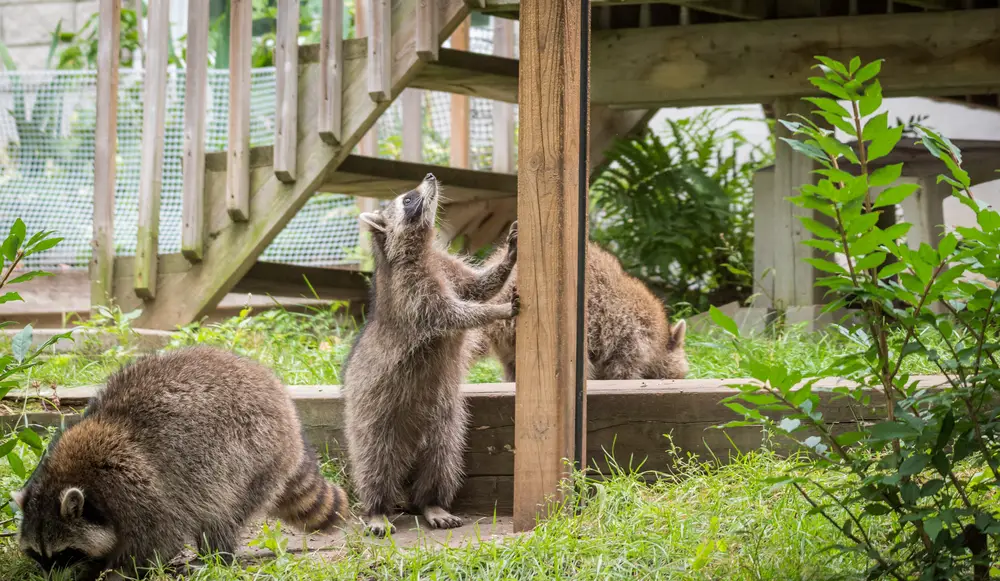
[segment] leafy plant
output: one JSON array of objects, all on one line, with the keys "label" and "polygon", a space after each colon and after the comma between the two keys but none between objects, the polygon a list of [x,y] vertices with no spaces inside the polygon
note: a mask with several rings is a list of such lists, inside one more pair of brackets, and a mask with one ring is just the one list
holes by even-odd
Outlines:
[{"label": "leafy plant", "polygon": [[[687,302],[702,311],[709,305],[746,299],[752,290],[745,277],[721,266],[731,261],[752,263],[753,232],[752,221],[752,182],[754,172],[773,158],[770,151],[750,144],[743,135],[720,122],[725,110],[716,109],[707,111],[692,118],[669,122],[669,132],[665,139],[653,133],[617,142],[609,153],[610,167],[597,177],[592,188],[591,236],[594,240],[617,255],[625,269],[672,302]],[[753,148],[749,159],[740,159],[735,151],[740,147]]]},{"label": "leafy plant", "polygon": [[[55,247],[63,239],[53,237],[51,231],[40,231],[28,238],[25,223],[19,219],[14,222],[0,248],[0,304],[23,300],[16,291],[7,291],[8,286],[28,281],[48,274],[40,271],[29,271],[17,275],[18,267],[26,257]],[[62,339],[71,337],[69,332],[50,337],[38,350],[31,350],[33,328],[28,324],[11,339],[10,353],[0,355],[0,398],[5,396],[19,384],[14,377],[39,364],[37,357],[46,348]],[[5,457],[14,473],[23,479],[26,475],[23,453],[25,446],[39,456],[43,449],[42,441],[24,417],[23,425],[0,437],[0,457]],[[0,322],[0,329],[10,326],[12,322]]]},{"label": "leafy plant", "polygon": [[[829,275],[816,283],[830,293],[826,313],[842,308],[850,296],[859,313],[834,328],[858,346],[858,351],[835,366],[837,374],[856,383],[824,395],[796,369],[780,361],[768,361],[742,351],[742,369],[763,385],[745,385],[726,404],[745,419],[728,425],[758,425],[789,438],[813,457],[806,473],[791,471],[775,477],[776,484],[792,486],[843,535],[839,548],[869,558],[868,579],[989,579],[1000,537],[1000,523],[994,498],[1000,488],[1000,410],[997,406],[1000,383],[996,315],[1000,269],[1000,214],[972,195],[960,152],[947,138],[920,124],[913,124],[921,144],[947,168],[937,180],[951,185],[954,196],[976,214],[978,227],[960,228],[942,237],[936,248],[924,243],[912,251],[903,240],[911,224],[902,223],[883,230],[876,225],[880,211],[888,211],[918,190],[915,184],[896,185],[903,164],[877,166],[873,163],[891,153],[903,135],[904,126],[889,127],[887,113],[881,111],[880,61],[863,64],[857,57],[846,64],[818,56],[820,75],[809,80],[828,97],[805,99],[816,107],[811,116],[780,121],[795,137],[782,141],[819,164],[817,183],[803,185],[791,203],[827,217],[825,221],[801,216],[802,225],[815,236],[806,244],[826,253],[843,256],[842,263],[818,257],[808,261]],[[847,432],[835,431],[824,423],[823,407],[832,399],[859,409],[884,403],[885,418]],[[913,357],[927,357],[943,376],[944,386],[930,389],[900,369]],[[715,308],[711,316],[741,345],[735,324]],[[839,129],[853,140],[845,143],[815,122],[816,118]],[[904,336],[896,345],[889,338],[894,331]],[[933,305],[943,305],[944,314],[936,314]],[[832,475],[841,485],[829,487]],[[872,189],[886,187],[877,197]]]}]

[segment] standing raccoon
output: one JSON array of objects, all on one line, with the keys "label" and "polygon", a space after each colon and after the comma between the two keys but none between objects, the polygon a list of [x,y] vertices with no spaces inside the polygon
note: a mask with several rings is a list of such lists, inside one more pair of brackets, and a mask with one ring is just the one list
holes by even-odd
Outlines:
[{"label": "standing raccoon", "polygon": [[[598,380],[656,379],[683,379],[689,370],[684,348],[685,321],[671,326],[661,303],[641,282],[624,271],[616,257],[591,242],[587,248],[587,292],[588,378]],[[474,358],[483,357],[492,349],[503,365],[505,381],[515,381],[515,325],[513,321],[499,321],[483,328]],[[494,300],[503,302],[516,294],[516,267],[507,284]],[[486,266],[503,261],[504,252],[501,248],[487,259]]]},{"label": "standing raccoon", "polygon": [[[516,230],[512,231],[506,251],[489,267],[479,270],[453,263],[447,266],[434,245],[434,225],[439,193],[437,180],[429,173],[416,190],[402,194],[381,212],[361,214],[361,221],[370,229],[375,266],[369,317],[347,359],[344,372],[346,407],[346,430],[352,477],[366,511],[368,531],[381,537],[393,529],[386,516],[403,501],[422,514],[433,528],[459,527],[462,520],[447,511],[462,482],[467,412],[459,387],[469,367],[472,345],[467,330],[514,317],[518,309],[517,295],[511,292],[503,303],[485,303],[504,286],[516,260]],[[444,269],[461,270],[467,275],[460,284],[452,284]]]},{"label": "standing raccoon", "polygon": [[329,530],[344,519],[347,506],[345,491],[322,478],[315,456],[305,448],[296,411],[285,388],[269,369],[224,351],[200,347],[140,359],[109,377],[106,387],[90,401],[81,421],[53,441],[24,488],[12,494],[23,515],[19,531],[19,547],[45,570],[72,569],[75,580],[94,580],[107,569],[123,569],[131,575],[176,556],[188,542],[197,541],[200,552],[219,552],[229,561],[237,548],[242,529],[251,518],[267,513],[305,531]]}]

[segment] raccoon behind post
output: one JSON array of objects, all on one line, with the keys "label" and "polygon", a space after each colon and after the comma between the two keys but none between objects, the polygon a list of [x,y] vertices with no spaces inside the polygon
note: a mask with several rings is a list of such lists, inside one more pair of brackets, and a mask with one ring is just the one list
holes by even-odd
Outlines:
[{"label": "raccoon behind post", "polygon": [[[511,292],[504,303],[483,303],[502,289],[515,261],[516,230],[511,235],[506,252],[492,266],[477,272],[455,264],[445,265],[434,246],[434,224],[439,194],[437,181],[430,173],[417,188],[398,197],[382,212],[361,214],[361,221],[370,229],[375,266],[369,317],[345,363],[346,430],[352,482],[357,488],[366,511],[368,531],[380,536],[393,529],[386,517],[402,500],[421,513],[433,528],[451,528],[462,524],[460,519],[447,511],[462,481],[467,411],[459,389],[468,369],[472,345],[466,330],[517,315],[517,295]],[[468,276],[461,285],[452,285],[444,269],[462,269]]]},{"label": "raccoon behind post", "polygon": [[[682,379],[688,373],[688,364],[684,350],[685,321],[671,326],[661,303],[641,282],[624,271],[617,258],[590,241],[587,247],[587,317],[589,378],[598,380],[629,379]],[[485,356],[492,349],[503,365],[505,381],[515,381],[515,325],[513,321],[499,321],[483,328],[474,358]],[[515,267],[507,284],[494,300],[503,301],[516,292],[517,271]],[[501,248],[486,260],[487,266],[503,260],[504,252]]]},{"label": "raccoon behind post", "polygon": [[268,513],[306,531],[328,530],[343,520],[348,503],[344,491],[321,477],[316,459],[304,446],[297,414],[285,388],[268,368],[224,351],[198,347],[140,359],[109,377],[106,387],[90,401],[81,421],[52,442],[24,489],[11,494],[24,515],[19,531],[19,546],[45,570],[72,569],[77,580],[94,580],[106,569],[124,569],[131,575],[176,556],[188,542],[197,541],[201,552],[218,552],[231,561],[244,526],[253,517]]}]

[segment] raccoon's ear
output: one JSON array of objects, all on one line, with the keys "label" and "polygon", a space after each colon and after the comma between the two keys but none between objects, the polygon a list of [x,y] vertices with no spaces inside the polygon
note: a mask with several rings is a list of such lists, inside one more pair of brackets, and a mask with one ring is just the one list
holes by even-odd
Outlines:
[{"label": "raccoon's ear", "polygon": [[85,502],[83,492],[78,488],[66,488],[61,495],[61,503],[60,512],[62,517],[68,519],[77,519],[82,517]]},{"label": "raccoon's ear", "polygon": [[382,232],[385,232],[386,227],[384,219],[380,213],[374,212],[362,212],[359,217],[360,221],[370,229]]},{"label": "raccoon's ear", "polygon": [[682,320],[670,329],[670,337],[668,343],[668,349],[672,351],[683,347],[686,331],[686,324],[685,320]]},{"label": "raccoon's ear", "polygon": [[26,488],[21,489],[17,490],[10,493],[11,498],[18,508],[18,509],[23,510],[24,506],[24,502],[26,497]]}]

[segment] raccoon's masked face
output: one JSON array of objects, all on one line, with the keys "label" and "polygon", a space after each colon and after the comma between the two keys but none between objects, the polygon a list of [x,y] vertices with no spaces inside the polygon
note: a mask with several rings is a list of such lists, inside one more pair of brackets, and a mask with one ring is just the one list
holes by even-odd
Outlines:
[{"label": "raccoon's masked face", "polygon": [[360,220],[372,232],[373,248],[376,254],[384,253],[387,259],[392,261],[414,252],[421,252],[434,240],[434,227],[439,199],[440,185],[433,174],[427,174],[419,186],[415,189],[398,196],[382,211],[361,213]]},{"label": "raccoon's masked face", "polygon": [[35,561],[45,572],[58,575],[52,579],[88,579],[96,577],[117,545],[117,537],[94,497],[88,498],[82,489],[73,487],[57,489],[38,482],[30,483],[27,487],[11,495],[23,515],[18,536],[20,549]]}]

